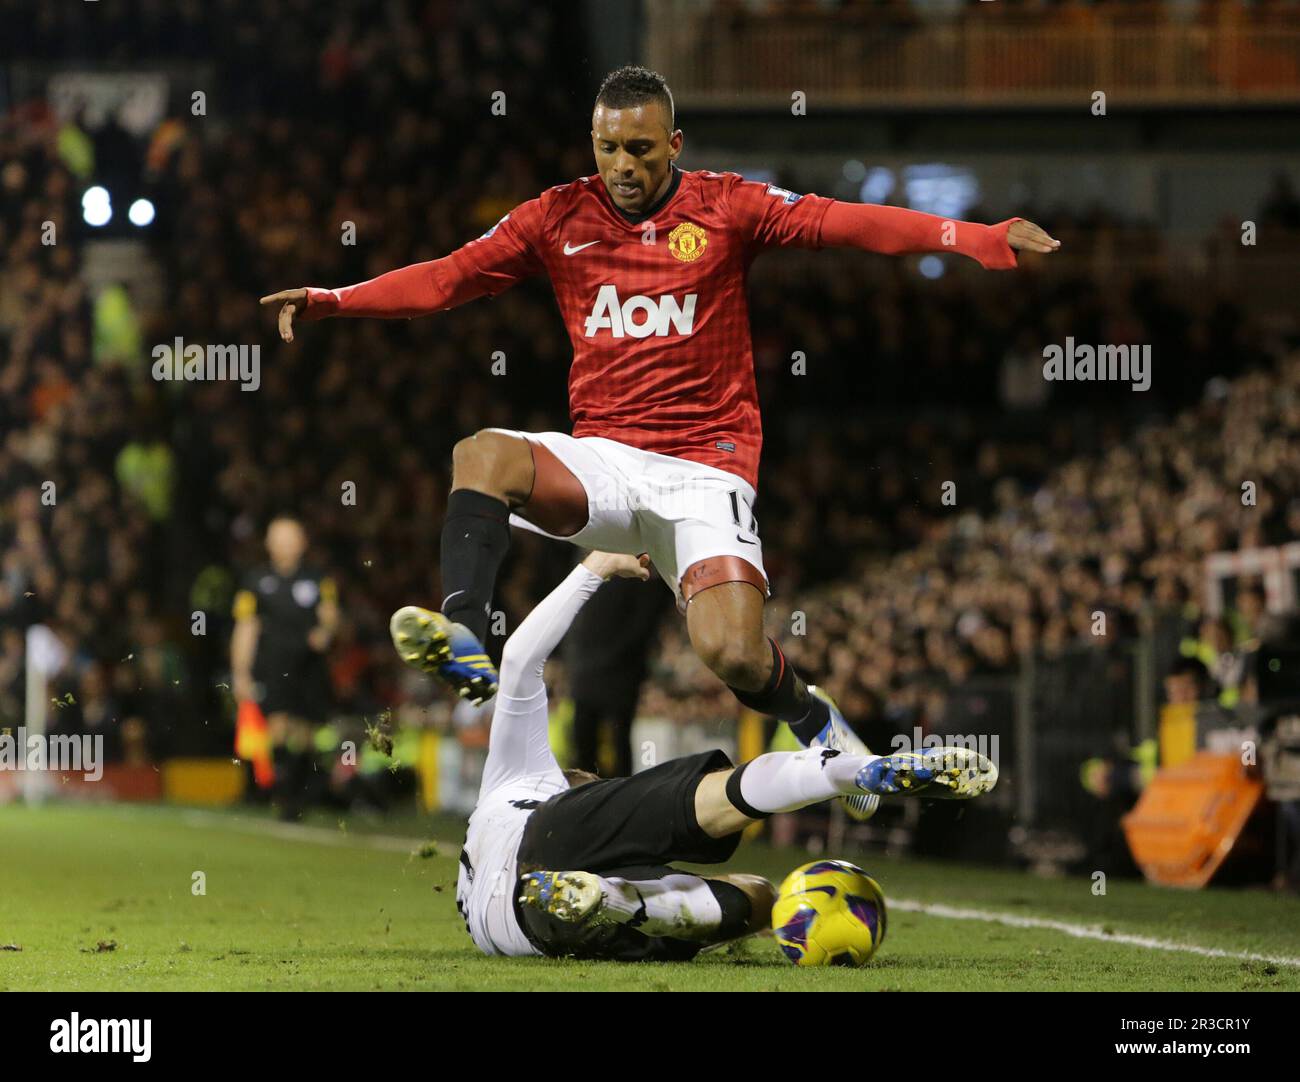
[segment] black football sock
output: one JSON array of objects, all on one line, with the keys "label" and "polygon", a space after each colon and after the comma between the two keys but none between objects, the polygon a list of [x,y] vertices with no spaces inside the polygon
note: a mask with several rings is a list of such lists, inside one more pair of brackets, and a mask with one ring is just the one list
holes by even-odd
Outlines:
[{"label": "black football sock", "polygon": [[787,723],[800,743],[806,746],[823,730],[830,719],[829,708],[826,703],[809,692],[806,684],[789,663],[775,640],[769,639],[773,654],[773,670],[767,686],[760,691],[752,692],[729,686],[738,700],[744,705],[756,711],[773,716]]},{"label": "black football sock", "polygon": [[462,624],[486,644],[490,602],[497,575],[510,545],[508,505],[502,500],[470,489],[457,489],[450,494],[441,537],[441,575],[445,595],[441,611],[451,620]]},{"label": "black football sock", "polygon": [[272,801],[282,818],[289,819],[297,817],[301,809],[298,787],[298,755],[285,745],[281,744],[274,747],[272,753],[274,776],[272,791]]},{"label": "black football sock", "polygon": [[272,761],[274,773],[273,791],[277,796],[281,796],[288,791],[289,776],[293,753],[284,744],[279,744],[272,747]]},{"label": "black football sock", "polygon": [[707,880],[708,886],[718,903],[722,913],[717,935],[719,939],[730,939],[739,937],[747,933],[752,914],[752,904],[747,894],[734,884],[719,880]]},{"label": "black football sock", "polygon": [[304,807],[314,807],[322,803],[328,783],[328,777],[321,767],[316,754],[311,748],[299,752],[297,768],[299,783],[299,798]]}]

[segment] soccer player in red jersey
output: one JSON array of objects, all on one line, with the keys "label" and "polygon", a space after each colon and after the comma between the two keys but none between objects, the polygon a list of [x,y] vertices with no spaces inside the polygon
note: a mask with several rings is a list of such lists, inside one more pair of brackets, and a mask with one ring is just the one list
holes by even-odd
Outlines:
[{"label": "soccer player in red jersey", "polygon": [[443,258],[393,271],[342,289],[298,288],[261,299],[279,307],[280,336],[292,342],[294,322],[337,316],[399,318],[430,314],[503,291],[529,275],[549,276],[575,353],[569,376],[572,435],[485,429],[456,443],[441,555],[445,597],[439,613],[408,606],[393,616],[392,637],[405,660],[440,676],[463,696],[482,702],[495,692],[496,674],[483,649],[492,590],[514,524],[591,549],[649,555],[684,611],[693,648],[743,704],[786,721],[803,743],[859,754],[864,750],[827,695],[805,684],[763,629],[762,612],[768,590],[754,512],[761,433],[744,285],[751,260],[770,247],[847,247],[888,254],[956,251],[991,269],[1014,269],[1017,251],[1054,252],[1060,243],[1022,218],[989,227],[891,207],[856,204],[794,193],[731,173],[680,170],[675,164],[684,146],[669,91],[659,74],[627,66],[607,76],[596,98],[591,133],[598,173],[550,189],[509,213],[486,234]]}]

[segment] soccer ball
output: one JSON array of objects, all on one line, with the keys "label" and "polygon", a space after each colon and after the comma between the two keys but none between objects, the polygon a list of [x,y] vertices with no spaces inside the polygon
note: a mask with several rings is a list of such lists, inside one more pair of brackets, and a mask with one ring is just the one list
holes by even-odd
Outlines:
[{"label": "soccer ball", "polygon": [[799,966],[860,966],[866,964],[883,941],[886,930],[886,903],[878,884],[859,868],[847,862],[835,860],[819,860],[793,870],[780,885],[772,914],[773,930],[779,946],[790,961]]}]

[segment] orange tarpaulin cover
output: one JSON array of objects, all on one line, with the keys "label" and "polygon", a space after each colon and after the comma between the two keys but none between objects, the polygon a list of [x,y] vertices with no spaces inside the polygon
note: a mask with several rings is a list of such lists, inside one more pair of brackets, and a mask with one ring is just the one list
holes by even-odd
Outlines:
[{"label": "orange tarpaulin cover", "polygon": [[1238,756],[1201,752],[1179,765],[1160,769],[1131,811],[1121,820],[1131,854],[1147,879],[1167,886],[1204,887],[1229,855],[1263,796],[1263,782],[1248,775]]}]

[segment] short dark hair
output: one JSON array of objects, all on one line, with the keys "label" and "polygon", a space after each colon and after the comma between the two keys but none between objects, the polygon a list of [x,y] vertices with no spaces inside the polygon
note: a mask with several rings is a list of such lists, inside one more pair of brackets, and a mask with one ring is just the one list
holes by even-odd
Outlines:
[{"label": "short dark hair", "polygon": [[595,104],[617,109],[643,105],[651,101],[659,102],[668,120],[668,130],[672,131],[675,125],[675,108],[671,92],[661,74],[637,65],[625,65],[608,74],[603,81],[596,96]]}]

